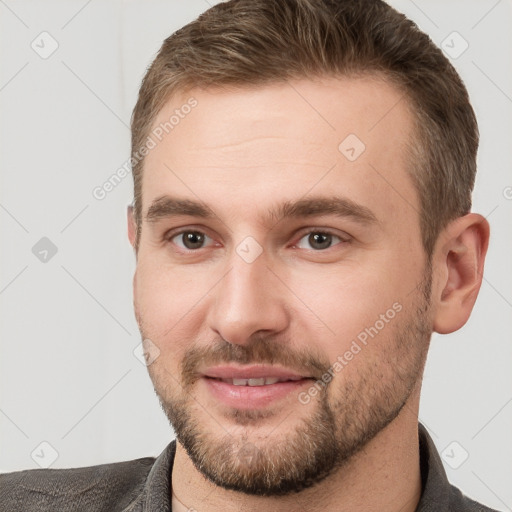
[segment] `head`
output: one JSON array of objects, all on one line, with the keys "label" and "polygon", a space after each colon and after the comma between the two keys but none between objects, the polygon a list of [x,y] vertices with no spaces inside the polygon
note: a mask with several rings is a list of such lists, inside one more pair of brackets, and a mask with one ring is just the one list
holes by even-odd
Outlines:
[{"label": "head", "polygon": [[[366,0],[236,0],[218,4],[167,39],[144,78],[132,119],[133,209],[129,210],[129,236],[138,258],[133,290],[136,314],[143,339],[160,354],[148,367],[155,389],[180,441],[198,470],[218,485],[248,493],[268,495],[285,494],[311,486],[341,468],[383,429],[416,406],[431,332],[449,333],[465,324],[478,293],[488,237],[487,221],[470,211],[478,142],[477,124],[464,85],[449,61],[415,25],[383,2]],[[252,371],[259,391],[219,381],[232,371],[240,378]],[[259,378],[276,376],[298,380],[262,386]]]}]

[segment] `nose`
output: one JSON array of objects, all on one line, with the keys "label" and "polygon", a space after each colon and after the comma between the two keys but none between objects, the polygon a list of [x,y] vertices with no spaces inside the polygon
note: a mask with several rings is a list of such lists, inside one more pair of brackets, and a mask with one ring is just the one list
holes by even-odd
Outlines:
[{"label": "nose", "polygon": [[212,298],[208,315],[209,327],[226,341],[235,344],[247,344],[255,333],[271,335],[285,330],[288,324],[289,318],[286,306],[286,288],[277,276],[277,272],[272,270],[264,252],[252,262],[247,262],[235,250],[230,260],[229,270],[212,292]]}]

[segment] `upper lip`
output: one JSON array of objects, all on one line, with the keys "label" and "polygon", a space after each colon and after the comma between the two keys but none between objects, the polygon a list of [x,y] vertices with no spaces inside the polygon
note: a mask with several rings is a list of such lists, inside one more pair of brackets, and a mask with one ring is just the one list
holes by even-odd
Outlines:
[{"label": "upper lip", "polygon": [[292,370],[277,366],[271,365],[247,365],[243,366],[227,365],[220,366],[214,366],[206,368],[202,373],[204,376],[223,379],[228,379],[232,378],[239,379],[245,379],[269,377],[274,377],[282,379],[312,378],[308,375],[302,375]]}]

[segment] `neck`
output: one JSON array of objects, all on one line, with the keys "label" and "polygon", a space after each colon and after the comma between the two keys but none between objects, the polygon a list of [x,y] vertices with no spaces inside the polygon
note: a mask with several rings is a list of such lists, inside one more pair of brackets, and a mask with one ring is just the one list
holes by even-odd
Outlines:
[{"label": "neck", "polygon": [[418,421],[419,389],[409,399],[397,418],[369,442],[340,469],[313,487],[292,495],[273,497],[252,496],[222,488],[208,481],[195,467],[181,445],[177,442],[175,459],[172,474],[172,486],[173,492],[179,501],[191,509],[213,512],[231,512],[243,510],[248,512],[275,511],[286,510],[291,512],[308,511],[360,512],[377,509],[381,512],[415,512],[422,492],[419,454]]}]

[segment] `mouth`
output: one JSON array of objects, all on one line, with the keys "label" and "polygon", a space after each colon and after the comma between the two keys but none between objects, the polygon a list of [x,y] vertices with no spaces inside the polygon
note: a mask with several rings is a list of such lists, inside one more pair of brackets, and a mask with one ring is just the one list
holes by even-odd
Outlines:
[{"label": "mouth", "polygon": [[209,378],[237,386],[264,386],[271,385],[275,384],[279,382],[291,382],[300,380],[304,379],[302,377],[286,378],[271,377],[249,378],[218,378],[206,376],[208,378]]},{"label": "mouth", "polygon": [[307,385],[311,385],[314,377],[307,375],[301,375],[285,368],[266,365],[235,366],[210,367],[203,371],[201,380],[205,385],[210,396],[218,402],[228,406],[240,409],[257,409],[266,407],[273,403],[288,397],[294,392],[297,393]]}]

